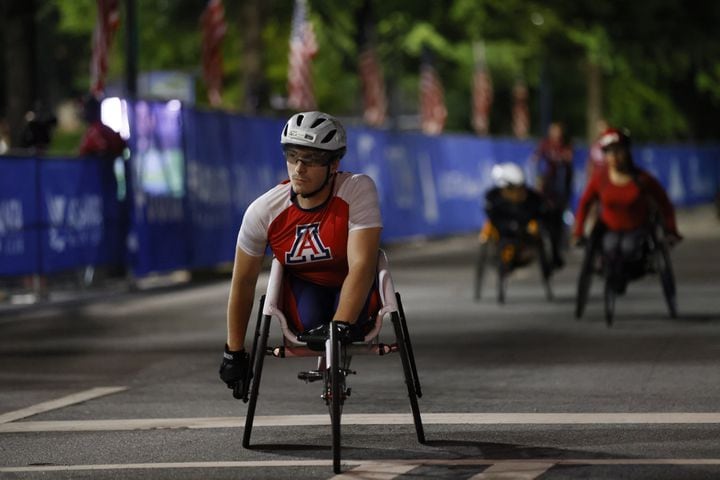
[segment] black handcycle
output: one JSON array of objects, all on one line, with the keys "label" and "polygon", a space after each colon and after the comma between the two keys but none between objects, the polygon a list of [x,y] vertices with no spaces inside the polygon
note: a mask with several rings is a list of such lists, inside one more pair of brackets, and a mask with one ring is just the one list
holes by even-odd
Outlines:
[{"label": "black handcycle", "polygon": [[630,259],[610,258],[603,252],[602,240],[607,228],[600,222],[596,223],[587,239],[582,242],[585,249],[578,282],[575,309],[575,319],[581,319],[590,295],[593,275],[600,275],[604,281],[603,295],[606,326],[613,326],[616,300],[618,295],[624,294],[628,282],[642,277],[648,274],[658,274],[664,298],[671,318],[677,318],[677,300],[675,279],[670,254],[670,246],[663,227],[659,221],[653,221],[647,230],[647,234],[640,248],[639,257]]},{"label": "black handcycle", "polygon": [[489,220],[485,223],[479,236],[479,245],[475,264],[474,287],[474,297],[476,301],[480,300],[485,272],[489,266],[495,268],[497,275],[497,301],[501,304],[505,302],[508,282],[511,273],[518,268],[525,266],[537,259],[547,300],[553,300],[553,293],[550,281],[554,268],[550,260],[551,245],[550,235],[541,223],[532,219],[527,225],[512,224],[504,228],[502,234]]},{"label": "black handcycle", "polygon": [[[320,382],[322,386],[321,398],[329,408],[332,436],[332,452],[334,473],[341,473],[341,420],[343,405],[350,395],[351,390],[346,384],[347,376],[357,373],[350,369],[352,356],[361,354],[384,356],[395,352],[399,353],[417,437],[419,443],[425,443],[425,435],[417,399],[423,397],[406,319],[399,293],[395,291],[385,253],[381,251],[378,260],[377,283],[382,306],[376,316],[375,323],[362,342],[345,344],[340,341],[338,328],[335,321],[329,331],[329,337],[320,347],[300,341],[290,327],[281,307],[283,268],[278,259],[273,259],[266,294],[261,297],[250,360],[251,368],[244,383],[246,389],[235,396],[248,403],[242,447],[250,449],[250,441],[263,370],[265,355],[277,358],[302,357],[317,357],[317,368],[299,373],[297,377],[308,382]],[[272,317],[279,321],[283,340],[282,344],[272,347],[267,345]],[[383,321],[388,315],[394,328],[394,342],[388,344],[379,342]]]}]

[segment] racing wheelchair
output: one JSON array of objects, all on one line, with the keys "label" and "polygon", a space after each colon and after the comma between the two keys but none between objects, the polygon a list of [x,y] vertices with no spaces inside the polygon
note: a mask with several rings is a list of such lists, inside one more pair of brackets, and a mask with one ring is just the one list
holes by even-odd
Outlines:
[{"label": "racing wheelchair", "polygon": [[641,245],[638,257],[633,259],[619,258],[609,258],[603,251],[602,240],[607,228],[598,221],[593,228],[588,239],[583,242],[585,250],[578,280],[575,310],[575,318],[579,320],[583,314],[589,297],[593,274],[601,275],[604,280],[604,288],[603,292],[605,321],[608,327],[612,326],[614,318],[616,297],[623,294],[629,281],[641,278],[647,274],[658,274],[664,298],[671,318],[677,318],[676,285],[670,255],[670,246],[665,234],[665,230],[660,221],[656,220],[651,223]]},{"label": "racing wheelchair", "polygon": [[[341,417],[344,404],[352,391],[346,384],[346,378],[355,372],[350,369],[352,356],[361,354],[382,356],[397,352],[400,356],[417,438],[420,443],[425,443],[425,436],[417,399],[423,397],[409,334],[400,296],[395,290],[388,268],[388,262],[385,253],[381,249],[378,259],[377,285],[382,306],[376,315],[374,327],[366,334],[364,341],[350,344],[340,342],[337,323],[332,321],[328,339],[320,346],[299,341],[290,327],[282,309],[283,267],[277,259],[273,259],[266,293],[261,297],[250,359],[250,366],[244,384],[244,391],[237,391],[233,394],[248,404],[242,447],[250,449],[250,441],[261,381],[265,355],[277,358],[300,357],[317,357],[317,369],[298,373],[298,378],[307,382],[319,382],[322,386],[321,398],[328,407],[331,424],[333,468],[335,473],[341,473]],[[379,342],[383,321],[386,316],[390,317],[394,330],[395,342],[388,344]],[[279,321],[282,337],[282,345],[268,346],[270,326],[273,317]]]},{"label": "racing wheelchair", "polygon": [[511,273],[516,269],[527,265],[537,258],[547,300],[553,300],[553,293],[550,281],[553,270],[553,266],[550,261],[550,234],[538,220],[532,220],[523,226],[514,221],[504,228],[502,234],[489,220],[484,224],[479,236],[479,246],[475,265],[474,288],[474,298],[477,302],[481,298],[483,279],[488,266],[494,267],[497,273],[497,300],[500,304],[505,303],[508,280]]}]

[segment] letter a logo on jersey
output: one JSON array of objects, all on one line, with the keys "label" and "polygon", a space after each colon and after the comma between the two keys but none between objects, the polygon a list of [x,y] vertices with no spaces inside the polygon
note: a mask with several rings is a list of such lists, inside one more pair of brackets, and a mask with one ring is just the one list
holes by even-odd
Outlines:
[{"label": "letter a logo on jersey", "polygon": [[286,252],[285,260],[287,264],[294,264],[311,262],[331,259],[331,250],[322,243],[319,234],[319,222],[317,223],[296,226],[296,237],[290,252]]}]

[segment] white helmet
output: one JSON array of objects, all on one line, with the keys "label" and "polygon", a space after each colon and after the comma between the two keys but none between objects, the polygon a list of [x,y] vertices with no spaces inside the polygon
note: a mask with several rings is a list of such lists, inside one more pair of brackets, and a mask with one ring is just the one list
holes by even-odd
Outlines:
[{"label": "white helmet", "polygon": [[492,169],[491,174],[494,184],[498,187],[503,188],[509,186],[520,186],[525,184],[525,176],[523,170],[516,164],[508,162],[495,165]]},{"label": "white helmet", "polygon": [[340,122],[334,117],[325,113],[315,111],[298,113],[292,116],[287,122],[281,134],[281,145],[294,145],[315,148],[330,151],[337,151],[342,157],[346,148],[346,133],[344,128]]}]

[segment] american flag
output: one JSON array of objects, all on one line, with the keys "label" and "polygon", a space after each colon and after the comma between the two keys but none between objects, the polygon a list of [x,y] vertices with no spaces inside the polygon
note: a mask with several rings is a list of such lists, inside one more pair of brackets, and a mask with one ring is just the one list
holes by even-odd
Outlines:
[{"label": "american flag", "polygon": [[487,135],[489,131],[489,117],[493,99],[493,90],[492,81],[486,66],[485,57],[485,49],[484,44],[480,42],[476,42],[473,46],[475,61],[475,69],[473,77],[473,86],[472,95],[473,99],[472,122],[473,127],[478,135]]},{"label": "american flag", "polygon": [[311,61],[318,51],[318,47],[313,28],[307,17],[307,0],[295,0],[290,39],[290,46],[288,80],[288,107],[297,110],[314,110],[316,106],[311,77]]},{"label": "american flag", "polygon": [[97,14],[96,23],[93,35],[92,56],[90,68],[91,79],[90,84],[90,92],[96,96],[100,95],[104,91],[106,74],[108,69],[108,53],[114,34],[120,25],[119,0],[96,0],[97,8]]},{"label": "american flag", "polygon": [[359,58],[359,68],[363,92],[364,108],[363,116],[365,121],[368,125],[378,127],[383,125],[385,121],[387,112],[387,100],[382,69],[379,63],[375,49],[368,44],[363,50]]},{"label": "american flag", "polygon": [[444,93],[443,88],[436,70],[432,64],[429,52],[424,51],[421,65],[420,78],[420,112],[421,128],[424,133],[433,135],[442,133],[447,117],[447,112],[444,101]]},{"label": "american flag", "polygon": [[222,88],[223,67],[222,42],[227,30],[222,0],[209,0],[206,7],[201,16],[202,36],[202,58],[203,78],[206,85],[209,103],[213,106],[219,106],[222,102],[221,94]]},{"label": "american flag", "polygon": [[513,88],[512,126],[515,137],[522,139],[527,138],[530,126],[530,121],[528,103],[529,94],[526,84],[521,80],[517,80]]}]

